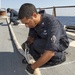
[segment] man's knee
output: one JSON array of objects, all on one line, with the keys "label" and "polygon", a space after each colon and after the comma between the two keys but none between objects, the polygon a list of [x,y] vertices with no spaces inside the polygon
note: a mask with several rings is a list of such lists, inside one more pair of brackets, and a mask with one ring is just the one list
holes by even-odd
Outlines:
[{"label": "man's knee", "polygon": [[34,41],[33,46],[36,51],[42,54],[43,52],[44,54],[44,52],[46,41],[41,39],[38,39]]},{"label": "man's knee", "polygon": [[13,20],[18,20],[18,17],[10,17],[10,20],[15,21]]}]

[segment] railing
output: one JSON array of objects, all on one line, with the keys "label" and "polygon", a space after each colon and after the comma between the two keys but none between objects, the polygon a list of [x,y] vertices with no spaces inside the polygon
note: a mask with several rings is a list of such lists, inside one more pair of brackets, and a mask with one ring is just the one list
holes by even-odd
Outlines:
[{"label": "railing", "polygon": [[[54,6],[52,7],[40,8],[44,10],[49,14],[53,15],[59,19],[63,25],[75,25],[75,6]],[[37,8],[38,10],[39,12],[39,8]]]},{"label": "railing", "polygon": [[[59,19],[63,25],[75,25],[75,6],[54,6],[52,7],[40,8],[44,10],[49,14],[53,15]],[[14,9],[18,11],[20,9]],[[39,11],[39,8],[36,9]],[[9,15],[9,14],[8,13],[8,15]]]},{"label": "railing", "polygon": [[[57,14],[57,9],[62,8],[60,10],[64,8],[64,9],[69,8],[67,9],[71,8],[75,8],[75,6],[55,6],[51,7],[42,8],[40,9],[47,10],[52,10],[54,16],[57,16],[56,12]],[[37,9],[39,9],[38,7]],[[61,14],[61,16],[62,16],[62,15]]]}]

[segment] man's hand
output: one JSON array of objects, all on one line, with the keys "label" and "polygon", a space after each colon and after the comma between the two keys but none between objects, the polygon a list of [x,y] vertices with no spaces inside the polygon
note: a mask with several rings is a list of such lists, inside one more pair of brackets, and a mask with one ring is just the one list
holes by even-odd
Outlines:
[{"label": "man's hand", "polygon": [[24,42],[21,46],[23,50],[28,49],[25,47],[29,47],[29,46],[27,42],[28,41]]},{"label": "man's hand", "polygon": [[31,68],[31,64],[28,64],[26,68],[27,71],[31,74],[35,73],[33,72],[35,71]]},{"label": "man's hand", "polygon": [[28,35],[27,41],[24,42],[21,46],[24,51],[25,49],[25,45],[26,43],[28,47],[33,43],[34,39],[33,37],[29,36]]},{"label": "man's hand", "polygon": [[24,51],[25,49],[25,41],[21,46]]}]

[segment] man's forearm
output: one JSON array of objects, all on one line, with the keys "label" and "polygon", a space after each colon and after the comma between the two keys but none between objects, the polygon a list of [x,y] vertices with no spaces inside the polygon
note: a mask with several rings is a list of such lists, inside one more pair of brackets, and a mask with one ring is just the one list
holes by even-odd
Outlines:
[{"label": "man's forearm", "polygon": [[30,36],[28,36],[27,41],[29,44],[32,44],[34,40],[34,38]]},{"label": "man's forearm", "polygon": [[43,65],[47,62],[53,57],[55,53],[51,51],[45,51],[44,55],[43,53],[42,55],[35,63],[31,65],[32,69],[34,69],[34,70],[39,67]]}]

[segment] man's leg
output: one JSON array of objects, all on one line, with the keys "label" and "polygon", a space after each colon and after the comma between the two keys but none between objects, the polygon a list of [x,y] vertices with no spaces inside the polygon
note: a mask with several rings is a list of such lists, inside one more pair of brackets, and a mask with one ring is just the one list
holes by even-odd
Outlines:
[{"label": "man's leg", "polygon": [[17,21],[18,17],[10,17],[10,22],[13,22],[15,26],[16,25],[20,23],[18,22]]},{"label": "man's leg", "polygon": [[30,53],[34,58],[35,59],[37,60],[44,52],[45,48],[44,50],[46,42],[47,41],[40,39],[36,39],[32,45],[30,47]]},{"label": "man's leg", "polygon": [[33,43],[30,47],[29,53],[32,55],[35,60],[37,60],[40,56],[40,54],[34,49],[33,45]]},{"label": "man's leg", "polygon": [[55,54],[46,64],[46,65],[51,66],[57,65],[62,63],[66,61],[66,57],[64,53],[65,52],[55,52]]},{"label": "man's leg", "polygon": [[[43,65],[44,67],[47,66],[51,66],[63,63],[66,59],[64,52],[55,52],[55,56],[52,57],[47,63]],[[44,53],[46,44],[46,40],[40,39],[39,39],[35,40],[35,42],[33,44],[33,46],[34,50],[32,49],[34,51],[38,53],[37,57],[39,54],[40,56],[39,57]],[[34,57],[37,56],[35,55],[37,54],[32,52],[32,54],[35,54]]]}]

